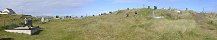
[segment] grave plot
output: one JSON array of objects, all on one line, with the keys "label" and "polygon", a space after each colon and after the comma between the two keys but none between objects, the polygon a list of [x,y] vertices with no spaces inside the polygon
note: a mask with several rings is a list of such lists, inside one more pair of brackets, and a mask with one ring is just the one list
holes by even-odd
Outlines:
[{"label": "grave plot", "polygon": [[32,23],[32,19],[28,18],[30,19],[25,18],[24,21],[25,22],[24,26],[20,26],[12,29],[7,29],[4,31],[8,32],[21,33],[32,35],[40,30],[39,26],[33,26]]}]

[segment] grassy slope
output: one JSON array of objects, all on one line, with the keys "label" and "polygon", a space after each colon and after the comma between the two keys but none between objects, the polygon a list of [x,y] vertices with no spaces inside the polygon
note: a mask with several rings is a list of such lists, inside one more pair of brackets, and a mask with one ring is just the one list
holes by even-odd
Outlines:
[{"label": "grassy slope", "polygon": [[0,22],[0,30],[2,30],[7,26],[11,26],[11,25],[15,26],[19,24],[20,23],[22,22],[19,22],[23,19],[19,19],[23,16],[17,15],[12,15],[14,16],[10,15],[0,15],[0,19],[1,17]]},{"label": "grassy slope", "polygon": [[[194,12],[190,12],[184,11],[186,13],[182,14],[178,14],[174,11],[164,10],[157,10],[158,15],[164,16],[166,18],[160,19],[155,19],[151,18],[151,9],[133,9],[129,10],[121,10],[113,12],[113,14],[106,15],[102,16],[88,17],[83,19],[69,20],[53,20],[50,22],[45,24],[41,24],[35,23],[35,25],[39,25],[43,28],[41,32],[37,35],[33,35],[31,36],[23,34],[11,33],[5,32],[1,32],[0,39],[1,37],[6,38],[13,38],[17,40],[215,40],[217,39],[216,30],[216,17],[214,16],[206,20],[201,20],[205,23],[200,23],[196,21],[198,21],[197,17]],[[134,12],[136,11],[139,13],[135,15]],[[126,17],[126,14],[130,14],[129,17]],[[210,23],[210,20],[214,22]],[[205,25],[200,25],[202,24],[207,24]],[[205,17],[207,18],[206,14]],[[208,23],[206,22],[207,20],[208,22]]]}]

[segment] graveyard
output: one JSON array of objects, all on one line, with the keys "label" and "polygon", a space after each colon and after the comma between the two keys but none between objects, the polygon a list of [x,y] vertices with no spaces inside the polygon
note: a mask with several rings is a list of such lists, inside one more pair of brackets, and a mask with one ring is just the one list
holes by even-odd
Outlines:
[{"label": "graveyard", "polygon": [[[53,19],[48,22],[44,23],[39,22],[46,19],[43,19],[31,17],[33,18],[33,25],[39,25],[42,29],[38,34],[32,35],[28,35],[20,33],[15,33],[7,32],[3,31],[4,27],[2,24],[0,27],[0,39],[7,38],[9,38],[17,40],[217,40],[217,14],[213,13],[199,13],[192,10],[181,10],[177,12],[177,9],[169,9],[171,10],[165,9],[160,9],[142,8],[127,8],[123,10],[119,10],[111,12],[105,13],[106,14],[93,15],[86,17],[84,17],[80,19],[61,19],[63,20],[57,19]],[[22,25],[22,21],[21,23],[20,21],[27,17],[19,16],[10,16],[0,15],[0,18],[1,24],[5,22],[3,19],[8,23],[4,25],[8,25],[13,24],[19,25]],[[158,17],[162,17],[163,18],[158,18]]]}]

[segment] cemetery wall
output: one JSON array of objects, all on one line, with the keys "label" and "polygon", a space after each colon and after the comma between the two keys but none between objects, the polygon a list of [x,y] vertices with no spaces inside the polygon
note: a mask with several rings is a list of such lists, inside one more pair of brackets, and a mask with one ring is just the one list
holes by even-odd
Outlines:
[{"label": "cemetery wall", "polygon": [[31,35],[31,30],[6,30],[4,31],[10,32],[21,33],[27,34]]},{"label": "cemetery wall", "polygon": [[39,32],[39,28],[34,28],[36,29],[28,30],[16,30],[12,29],[10,30],[6,30],[4,31],[9,32],[22,33],[31,35],[37,32],[38,30]]}]

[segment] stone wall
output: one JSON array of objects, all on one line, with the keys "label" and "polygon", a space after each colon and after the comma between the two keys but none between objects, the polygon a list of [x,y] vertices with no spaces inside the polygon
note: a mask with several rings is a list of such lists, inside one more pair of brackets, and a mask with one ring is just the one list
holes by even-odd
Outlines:
[{"label": "stone wall", "polygon": [[31,35],[39,31],[39,28],[34,28],[36,29],[28,30],[17,30],[13,29],[9,30],[5,30],[6,32],[10,32],[21,33],[27,34]]},{"label": "stone wall", "polygon": [[31,30],[5,30],[6,32],[10,32],[21,33],[27,34],[31,35],[31,33],[32,35]]}]

